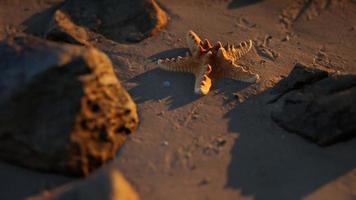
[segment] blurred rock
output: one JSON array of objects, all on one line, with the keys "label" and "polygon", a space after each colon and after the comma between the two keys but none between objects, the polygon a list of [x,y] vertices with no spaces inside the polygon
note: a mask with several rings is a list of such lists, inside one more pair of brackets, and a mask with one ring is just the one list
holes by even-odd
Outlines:
[{"label": "blurred rock", "polygon": [[154,0],[119,0],[121,1],[113,0],[67,0],[61,9],[69,14],[75,24],[88,28],[93,31],[101,34],[112,40],[122,42],[136,42],[141,40],[154,34],[163,28],[167,23],[168,19],[166,14],[158,5]]},{"label": "blurred rock", "polygon": [[132,133],[136,128],[138,121],[135,105],[131,98],[116,77],[110,60],[106,55],[93,48],[86,48],[78,46],[54,43],[31,37],[23,36],[0,42],[0,158],[16,164],[32,168],[72,175],[86,175],[113,158],[119,148],[124,142],[128,134]]},{"label": "blurred rock", "polygon": [[47,191],[42,194],[35,197],[30,198],[27,200],[67,200],[71,199],[76,200],[139,200],[139,196],[118,170],[114,169],[108,170],[101,170],[100,173],[97,173],[89,177],[82,181],[71,183],[55,189],[51,191]]},{"label": "blurred rock", "polygon": [[273,111],[271,116],[276,123],[285,129],[303,136],[320,145],[327,145],[335,143],[339,141],[349,139],[356,136],[356,75],[347,75],[329,74],[324,71],[313,69],[300,65],[296,65],[287,78],[281,81],[271,92],[279,97],[277,99],[281,105],[281,110],[277,110]]},{"label": "blurred rock", "polygon": [[47,31],[44,36],[48,39],[55,41],[65,42],[75,44],[79,44],[83,45],[90,46],[89,39],[90,41],[89,33],[86,29],[77,25],[72,22],[70,17],[67,14],[60,10],[57,10],[54,14]]},{"label": "blurred rock", "polygon": [[328,76],[328,72],[324,71],[314,68],[309,68],[303,65],[304,64],[297,63],[287,77],[283,79],[274,86],[271,92],[271,94],[276,95],[271,101],[272,102],[290,91],[300,89],[309,84],[313,84],[313,83],[322,79]]}]

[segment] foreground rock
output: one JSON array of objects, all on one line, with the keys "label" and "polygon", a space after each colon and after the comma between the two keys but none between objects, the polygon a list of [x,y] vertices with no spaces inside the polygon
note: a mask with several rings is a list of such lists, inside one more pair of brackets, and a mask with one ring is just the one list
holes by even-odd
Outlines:
[{"label": "foreground rock", "polygon": [[53,190],[45,192],[38,196],[27,199],[30,200],[69,200],[67,199],[79,200],[139,200],[139,196],[125,179],[119,171],[115,169],[111,169],[103,172],[103,169],[101,172],[87,178],[87,179],[66,185]]},{"label": "foreground rock", "polygon": [[279,101],[282,105],[281,110],[272,112],[272,118],[279,125],[287,130],[301,135],[321,145],[326,145],[335,143],[339,141],[351,138],[356,136],[356,75],[347,75],[329,74],[325,71],[309,68],[298,63],[288,76],[274,87],[271,93],[277,96],[272,102]]},{"label": "foreground rock", "polygon": [[86,175],[114,157],[118,149],[124,142],[128,134],[133,132],[138,122],[135,104],[116,77],[111,63],[106,55],[93,48],[89,48],[53,43],[35,38],[23,36],[12,39],[0,43],[0,154],[0,158],[27,167],[73,175]]}]

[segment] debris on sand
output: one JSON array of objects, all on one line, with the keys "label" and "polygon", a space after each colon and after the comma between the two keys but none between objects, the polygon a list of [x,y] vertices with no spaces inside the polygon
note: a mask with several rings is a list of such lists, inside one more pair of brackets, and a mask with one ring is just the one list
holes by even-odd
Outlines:
[{"label": "debris on sand", "polygon": [[212,180],[208,177],[203,178],[201,181],[199,181],[198,185],[201,186],[208,185],[211,181]]},{"label": "debris on sand", "polygon": [[264,40],[257,40],[255,41],[256,45],[255,44],[256,53],[261,57],[269,59],[269,60],[274,61],[279,57],[279,55],[276,51],[269,47],[272,40],[272,36],[267,35],[262,39]]}]

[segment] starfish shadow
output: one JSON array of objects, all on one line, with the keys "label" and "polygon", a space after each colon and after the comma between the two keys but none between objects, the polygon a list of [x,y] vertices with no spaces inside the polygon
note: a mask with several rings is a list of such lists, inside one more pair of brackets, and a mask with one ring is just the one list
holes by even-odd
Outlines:
[{"label": "starfish shadow", "polygon": [[166,99],[169,103],[169,109],[174,109],[183,106],[196,100],[200,98],[201,96],[195,94],[193,90],[194,90],[194,76],[189,74],[169,72],[160,69],[154,69],[139,75],[129,80],[127,82],[138,84],[129,90],[129,92],[137,104],[143,103],[147,101],[156,101]]},{"label": "starfish shadow", "polygon": [[[147,101],[156,101],[164,99],[168,99],[170,105],[169,109],[174,109],[185,105],[198,99],[203,96],[194,93],[195,78],[192,74],[171,72],[156,68],[152,70],[139,75],[127,81],[137,85],[129,90],[129,92],[134,99],[136,103],[143,103]],[[225,102],[227,103],[235,99],[233,93],[249,86],[251,84],[224,78],[214,81],[210,92],[220,93],[227,97]],[[155,61],[159,59],[170,58],[179,56],[183,56],[190,50],[187,48],[174,48],[176,49],[167,50],[153,55],[148,58],[152,61]]]},{"label": "starfish shadow", "polygon": [[225,97],[224,104],[224,105],[236,100],[236,98],[235,93],[243,90],[247,88],[252,85],[254,84],[235,80],[227,78],[221,78],[217,80],[214,80],[211,90],[211,92],[213,92],[217,94],[219,94]]},{"label": "starfish shadow", "polygon": [[356,140],[352,140],[344,143],[340,143],[329,147],[323,148],[295,134],[289,133],[277,126],[270,118],[270,114],[274,107],[266,104],[267,100],[271,97],[268,90],[250,98],[230,111],[224,116],[229,119],[228,126],[228,131],[238,135],[230,152],[231,156],[231,160],[227,172],[228,179],[225,187],[241,190],[243,195],[253,195],[255,199],[301,199],[315,192],[323,186],[329,183],[351,171],[356,169],[356,161],[352,152],[356,152]]},{"label": "starfish shadow", "polygon": [[[169,109],[174,109],[183,106],[196,100],[200,98],[201,96],[194,94],[194,76],[190,74],[169,72],[156,68],[139,75],[127,81],[127,82],[137,84],[128,91],[134,99],[136,103],[143,103],[147,101],[156,101],[160,100],[165,99],[169,102]],[[166,50],[150,56],[148,59],[152,61],[156,61],[159,59],[170,58],[180,56],[184,56],[190,50],[187,48],[176,48],[174,49]]]},{"label": "starfish shadow", "polygon": [[229,3],[228,8],[229,9],[234,9],[246,6],[253,4],[258,3],[264,0],[233,0]]}]

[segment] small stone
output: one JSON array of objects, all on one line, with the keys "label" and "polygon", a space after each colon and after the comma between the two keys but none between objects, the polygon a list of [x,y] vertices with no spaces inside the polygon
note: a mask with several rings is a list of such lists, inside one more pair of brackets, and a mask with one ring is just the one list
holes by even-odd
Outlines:
[{"label": "small stone", "polygon": [[288,34],[286,37],[281,40],[284,42],[289,41],[290,40],[290,36]]},{"label": "small stone", "polygon": [[164,81],[163,84],[164,87],[170,87],[171,85],[170,81]]},{"label": "small stone", "polygon": [[168,140],[167,142],[166,140],[162,142],[163,147],[164,146],[168,146],[169,145]]},{"label": "small stone", "polygon": [[239,93],[234,93],[235,98],[237,99],[239,103],[242,103],[245,99],[243,95]]},{"label": "small stone", "polygon": [[222,138],[217,138],[216,141],[218,147],[221,147],[225,145],[226,144],[226,140]]},{"label": "small stone", "polygon": [[202,186],[205,185],[209,184],[211,182],[210,178],[206,177],[204,178],[200,181],[198,185]]}]

